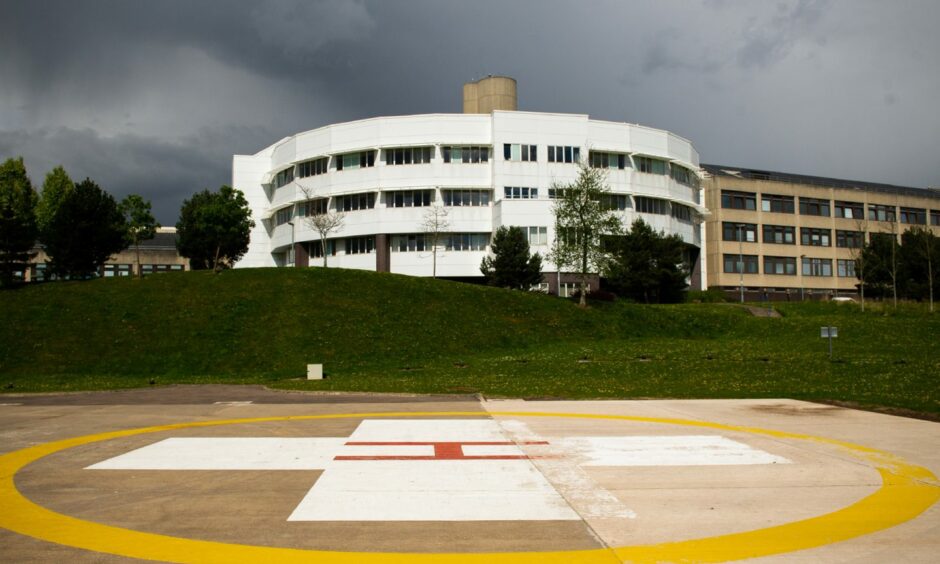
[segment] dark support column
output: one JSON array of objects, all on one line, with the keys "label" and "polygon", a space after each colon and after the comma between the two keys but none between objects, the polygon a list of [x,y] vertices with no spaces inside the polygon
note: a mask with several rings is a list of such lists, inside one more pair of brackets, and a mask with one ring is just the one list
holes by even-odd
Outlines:
[{"label": "dark support column", "polygon": [[304,243],[295,243],[294,247],[295,267],[300,268],[305,268],[309,266],[309,255],[307,247]]},{"label": "dark support column", "polygon": [[702,278],[700,256],[701,250],[693,246],[689,246],[688,249],[690,262],[692,267],[690,275],[690,290],[708,289],[702,285]]},{"label": "dark support column", "polygon": [[390,272],[390,238],[388,234],[378,234],[375,236],[376,254],[376,272]]}]

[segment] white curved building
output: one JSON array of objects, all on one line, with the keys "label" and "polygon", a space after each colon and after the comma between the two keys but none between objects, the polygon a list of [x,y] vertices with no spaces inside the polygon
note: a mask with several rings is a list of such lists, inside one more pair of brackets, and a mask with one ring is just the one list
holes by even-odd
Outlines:
[{"label": "white curved building", "polygon": [[555,275],[555,266],[545,258],[553,240],[553,185],[568,183],[577,178],[579,158],[606,169],[613,202],[627,226],[638,216],[658,230],[679,234],[690,246],[694,268],[692,286],[697,289],[705,278],[698,252],[703,246],[702,221],[707,212],[702,205],[698,154],[689,141],[666,131],[636,125],[593,120],[585,115],[494,110],[486,114],[435,114],[376,118],[331,125],[288,137],[251,156],[234,156],[232,185],[246,194],[255,222],[249,249],[236,267],[322,265],[323,245],[305,217],[324,209],[346,212],[343,228],[329,236],[326,246],[329,266],[384,271],[417,276],[432,276],[432,254],[423,224],[430,205],[443,205],[449,226],[439,242],[436,265],[438,278],[480,278],[480,261],[487,254],[492,233],[502,225],[526,227],[533,251],[541,253],[551,292],[559,278],[564,288],[569,277]]}]

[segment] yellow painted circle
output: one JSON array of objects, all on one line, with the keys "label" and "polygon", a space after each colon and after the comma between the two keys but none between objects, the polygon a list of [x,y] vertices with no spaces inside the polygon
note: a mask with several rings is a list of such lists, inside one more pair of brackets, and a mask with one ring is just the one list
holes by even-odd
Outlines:
[{"label": "yellow painted circle", "polygon": [[[673,562],[681,561],[718,562],[765,556],[821,546],[885,529],[916,517],[940,499],[940,484],[930,470],[907,462],[886,452],[837,440],[785,432],[707,422],[676,419],[607,415],[525,412],[389,412],[253,418],[183,423],[101,433],[46,443],[0,456],[0,527],[35,538],[82,549],[141,559],[175,562],[306,562],[356,564],[366,561],[379,564],[405,563],[486,564],[518,563]],[[882,486],[872,494],[847,507],[820,516],[763,529],[699,539],[656,544],[573,551],[492,553],[391,553],[320,551],[205,541],[148,533],[100,524],[53,512],[26,499],[15,487],[14,474],[27,465],[53,453],[81,445],[123,437],[170,430],[260,422],[350,418],[421,417],[431,416],[479,416],[552,417],[615,420],[699,427],[805,441],[835,446],[857,459],[875,466],[882,478]]]}]

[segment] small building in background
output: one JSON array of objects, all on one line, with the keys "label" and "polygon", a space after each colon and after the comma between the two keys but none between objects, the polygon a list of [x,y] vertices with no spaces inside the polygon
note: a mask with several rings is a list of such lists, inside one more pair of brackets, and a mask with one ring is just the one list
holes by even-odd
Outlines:
[{"label": "small building in background", "polygon": [[[153,238],[140,242],[140,269],[143,275],[159,273],[190,270],[189,260],[179,254],[176,245],[177,235],[175,227],[160,227]],[[135,276],[137,272],[137,250],[132,246],[109,258],[97,274],[101,277]],[[49,258],[40,244],[33,250],[35,254],[31,257],[28,270],[25,274],[26,282],[39,282],[51,279],[47,273]]]}]

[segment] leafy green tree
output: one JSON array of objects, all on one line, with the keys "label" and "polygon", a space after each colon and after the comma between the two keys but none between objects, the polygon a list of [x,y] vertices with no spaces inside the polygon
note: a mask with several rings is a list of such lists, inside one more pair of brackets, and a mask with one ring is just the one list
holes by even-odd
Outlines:
[{"label": "leafy green tree", "polygon": [[251,212],[243,193],[224,184],[217,192],[203,191],[184,201],[177,226],[178,238],[177,247],[182,255],[189,258],[192,269],[212,269],[217,272],[230,267],[248,250],[250,230],[255,226],[250,217]]},{"label": "leafy green tree", "polygon": [[60,277],[83,278],[94,276],[108,259],[126,247],[127,228],[124,217],[115,199],[91,180],[87,178],[63,195],[45,230],[43,242],[47,253],[50,257],[50,266],[53,273]]},{"label": "leafy green tree", "polygon": [[605,237],[619,233],[623,227],[616,213],[603,203],[610,196],[603,169],[589,167],[586,163],[580,162],[578,179],[567,185],[553,184],[556,196],[553,212],[555,219],[555,243],[549,256],[559,270],[566,268],[579,274],[580,282],[580,306],[586,307],[587,280],[590,273],[598,271],[606,256],[603,243]]},{"label": "leafy green tree", "polygon": [[63,197],[74,189],[75,185],[62,166],[56,166],[53,170],[48,173],[45,179],[42,190],[42,194],[36,210],[37,221],[41,240],[43,233],[51,221]]},{"label": "leafy green tree", "polygon": [[140,258],[140,242],[151,239],[155,236],[156,229],[160,227],[151,212],[151,203],[138,195],[132,194],[123,199],[120,206],[127,225],[127,241],[134,246],[136,254],[137,274],[138,278],[142,277]]},{"label": "leafy green tree", "polygon": [[687,287],[686,280],[689,274],[689,268],[684,257],[686,245],[678,234],[669,235],[655,231],[641,219],[636,219],[628,233],[610,240],[611,257],[607,264],[606,275],[607,283],[616,294],[647,303],[676,303],[682,301],[684,291]]},{"label": "leafy green tree", "polygon": [[517,226],[500,226],[496,232],[491,247],[493,256],[484,257],[481,266],[481,270],[489,285],[500,287],[527,290],[542,281],[542,262],[541,257],[538,253],[530,254],[529,242],[523,229]]},{"label": "leafy green tree", "polygon": [[935,282],[940,279],[940,239],[927,228],[916,226],[903,233],[901,239],[899,277],[903,295],[907,298],[930,302],[930,311],[933,311],[933,301]]},{"label": "leafy green tree", "polygon": [[884,232],[880,233],[872,232],[869,237],[869,241],[862,250],[861,259],[864,265],[865,273],[865,285],[869,294],[875,297],[884,298],[893,296],[896,304],[898,271],[900,251],[896,236],[894,232]]},{"label": "leafy green tree", "polygon": [[0,166],[0,286],[6,286],[14,283],[14,273],[26,269],[30,249],[34,246],[38,232],[36,223],[35,208],[38,198],[27,175],[22,157],[16,159],[10,158]]}]

